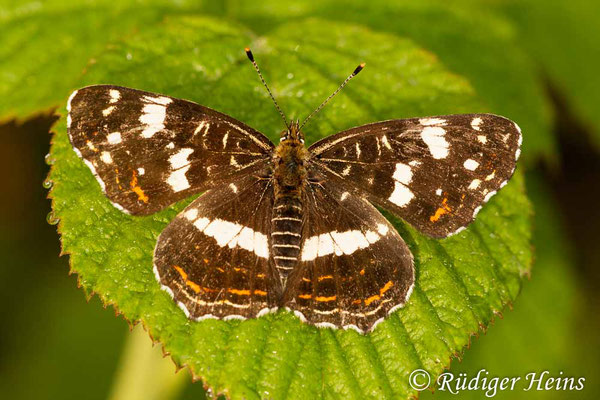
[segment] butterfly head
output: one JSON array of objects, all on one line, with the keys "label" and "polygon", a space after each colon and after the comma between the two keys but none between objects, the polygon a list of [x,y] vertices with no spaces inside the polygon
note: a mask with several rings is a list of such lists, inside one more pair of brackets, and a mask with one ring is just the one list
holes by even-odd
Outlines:
[{"label": "butterfly head", "polygon": [[298,142],[304,144],[304,135],[300,128],[299,120],[295,120],[297,121],[292,121],[287,129],[281,132],[280,138],[280,142],[289,141]]}]

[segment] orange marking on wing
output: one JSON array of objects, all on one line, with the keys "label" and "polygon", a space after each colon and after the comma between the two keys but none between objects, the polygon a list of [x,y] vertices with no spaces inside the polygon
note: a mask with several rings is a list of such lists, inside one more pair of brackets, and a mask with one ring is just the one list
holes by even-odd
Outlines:
[{"label": "orange marking on wing", "polygon": [[381,299],[381,298],[385,292],[386,292],[393,286],[393,282],[392,281],[388,281],[384,286],[384,287],[380,289],[380,292],[377,296],[377,294],[370,297],[365,300],[365,305],[368,305],[374,301]]},{"label": "orange marking on wing", "polygon": [[328,302],[337,300],[335,295],[333,296],[326,297],[324,296],[319,296],[315,298],[316,301],[321,302]]},{"label": "orange marking on wing", "polygon": [[259,273],[261,274],[257,274],[256,277],[259,278],[265,278],[266,275],[263,273]]},{"label": "orange marking on wing", "polygon": [[318,279],[319,282],[327,279],[333,279],[333,276],[331,275],[326,275],[322,276],[319,276]]},{"label": "orange marking on wing", "polygon": [[380,291],[380,295],[382,295],[387,291],[393,286],[393,282],[392,281],[388,281]]},{"label": "orange marking on wing", "polygon": [[254,291],[254,295],[255,294],[262,296],[266,296],[268,292],[256,289]]},{"label": "orange marking on wing", "polygon": [[307,278],[303,277],[302,280],[302,281],[307,282],[311,282],[311,280]]},{"label": "orange marking on wing", "polygon": [[360,270],[360,275],[364,275],[365,273],[365,272],[364,268]]},{"label": "orange marking on wing", "polygon": [[359,304],[363,301],[359,299],[357,300],[355,300],[351,303],[354,304]]},{"label": "orange marking on wing", "polygon": [[187,273],[180,267],[176,265],[173,265],[173,268],[176,269],[183,279],[183,280],[187,280]]},{"label": "orange marking on wing", "polygon": [[209,260],[205,258],[204,260],[203,258],[204,263],[207,264],[209,263]]},{"label": "orange marking on wing", "polygon": [[180,267],[176,265],[173,265],[173,267],[180,275],[184,281],[186,285],[193,289],[198,294],[201,290],[200,286],[194,282],[188,280],[188,276],[186,272]]},{"label": "orange marking on wing", "polygon": [[448,199],[444,198],[442,202],[442,205],[436,211],[434,215],[430,216],[430,221],[433,222],[437,222],[440,218],[443,215],[448,213],[452,211],[450,207],[447,204]]},{"label": "orange marking on wing", "polygon": [[234,294],[239,295],[248,296],[251,294],[250,290],[247,290],[231,289],[232,288],[228,289],[228,292]]},{"label": "orange marking on wing", "polygon": [[130,183],[131,188],[138,196],[138,200],[145,202],[143,203],[148,203],[149,198],[145,194],[141,187],[138,184],[137,174],[135,170],[133,171],[132,172],[132,177]]},{"label": "orange marking on wing", "polygon": [[365,305],[368,305],[374,301],[380,299],[380,295],[373,295],[365,300]]},{"label": "orange marking on wing", "polygon": [[312,297],[312,295],[310,294],[302,294],[298,296],[299,298],[304,299],[311,299]]},{"label": "orange marking on wing", "polygon": [[186,283],[187,287],[188,286],[197,293],[199,293],[201,290],[200,286],[194,282],[187,280]]},{"label": "orange marking on wing", "polygon": [[114,169],[115,173],[115,180],[120,190],[122,190],[123,189],[120,183],[119,174],[119,169],[117,168]]}]

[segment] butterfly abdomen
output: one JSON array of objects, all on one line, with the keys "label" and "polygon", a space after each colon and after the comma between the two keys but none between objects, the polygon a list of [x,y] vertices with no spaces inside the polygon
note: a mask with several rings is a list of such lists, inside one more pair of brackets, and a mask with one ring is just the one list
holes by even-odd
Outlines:
[{"label": "butterfly abdomen", "polygon": [[302,193],[306,176],[305,162],[308,154],[302,143],[296,140],[286,140],[277,147],[274,160],[275,168],[274,174],[275,186],[275,199],[272,220],[272,251],[275,266],[283,282],[296,265],[300,254],[300,249],[303,215]]},{"label": "butterfly abdomen", "polygon": [[275,201],[272,222],[272,252],[275,266],[283,282],[296,265],[300,254],[300,247],[303,216],[303,211],[302,204],[299,198],[293,194],[288,193],[277,197]]}]

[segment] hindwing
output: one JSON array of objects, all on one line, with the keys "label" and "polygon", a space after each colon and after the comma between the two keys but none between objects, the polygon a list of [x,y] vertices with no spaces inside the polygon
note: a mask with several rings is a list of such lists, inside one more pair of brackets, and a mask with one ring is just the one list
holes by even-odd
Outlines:
[{"label": "hindwing", "polygon": [[273,146],[265,136],[240,122],[216,111],[191,102],[157,94],[117,86],[100,85],[83,88],[73,92],[69,100],[67,121],[69,137],[74,149],[92,171],[107,196],[116,207],[130,214],[150,214],[190,195],[230,180],[238,174],[264,167],[264,162],[270,158]]},{"label": "hindwing", "polygon": [[305,222],[303,231],[300,258],[288,281],[282,303],[310,323],[320,326],[352,328],[360,332],[371,331],[377,322],[407,301],[414,283],[413,259],[410,250],[394,228],[381,213],[365,199],[354,195],[313,170],[311,180],[305,191]]},{"label": "hindwing", "polygon": [[171,222],[159,236],[154,255],[154,267],[157,278],[164,289],[169,292],[189,318],[197,320],[208,318],[247,318],[256,317],[276,306],[282,290],[278,278],[274,277],[270,250],[271,216],[273,205],[273,187],[271,181],[258,176],[248,175],[210,190],[194,201]]},{"label": "hindwing", "polygon": [[384,121],[351,129],[321,140],[309,148],[312,154],[311,161],[327,171],[327,177],[366,197],[374,203],[388,209],[421,231],[433,237],[445,237],[463,229],[473,220],[483,204],[498,190],[505,185],[514,172],[522,139],[520,130],[515,123],[505,118],[488,114],[466,114]]}]

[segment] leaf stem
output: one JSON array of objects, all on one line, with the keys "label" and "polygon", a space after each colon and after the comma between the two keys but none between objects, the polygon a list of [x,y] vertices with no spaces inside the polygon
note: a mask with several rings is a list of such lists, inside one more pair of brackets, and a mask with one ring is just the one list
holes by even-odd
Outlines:
[{"label": "leaf stem", "polygon": [[148,336],[142,327],[138,325],[133,330],[126,341],[108,400],[168,400],[178,398],[184,388],[185,382],[189,382],[190,378],[187,372],[176,374],[173,362],[169,359],[163,357],[160,346],[152,346]]}]

